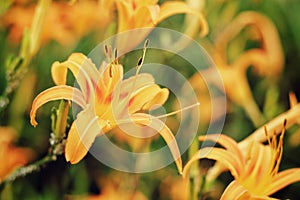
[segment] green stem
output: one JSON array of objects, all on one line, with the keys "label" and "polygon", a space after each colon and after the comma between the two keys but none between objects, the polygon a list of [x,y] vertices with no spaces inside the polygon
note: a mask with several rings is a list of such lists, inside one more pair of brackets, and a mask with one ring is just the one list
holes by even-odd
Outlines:
[{"label": "green stem", "polygon": [[67,124],[67,120],[69,107],[69,102],[65,100],[61,100],[58,110],[56,112],[56,121],[55,126],[53,131],[56,137],[56,138],[60,139],[64,137]]},{"label": "green stem", "polygon": [[[199,199],[198,198],[199,188],[199,173],[200,173],[199,169],[198,162],[195,162],[190,168],[189,172],[190,182],[190,199],[195,200]],[[198,151],[199,147],[199,143],[197,139],[195,139],[191,145],[189,149],[189,159]]]},{"label": "green stem", "polygon": [[54,112],[55,117],[52,118],[52,120],[55,124],[55,126],[51,128],[54,133],[50,133],[50,140],[49,138],[50,146],[50,147],[47,155],[43,158],[27,166],[21,167],[15,171],[10,175],[1,183],[0,184],[0,190],[4,188],[5,184],[12,182],[18,178],[23,177],[31,173],[38,171],[45,165],[50,162],[55,161],[56,161],[58,155],[60,155],[64,153],[65,141],[64,139],[65,131],[67,124],[68,110],[69,106],[68,101],[62,100],[60,103],[58,110],[57,109],[55,114]]},{"label": "green stem", "polygon": [[57,159],[56,155],[55,155],[51,153],[47,153],[49,154],[40,160],[36,161],[36,162],[24,167],[19,168],[6,178],[0,185],[0,189],[3,189],[5,185],[21,177],[25,177],[25,176],[41,169],[44,165]]}]

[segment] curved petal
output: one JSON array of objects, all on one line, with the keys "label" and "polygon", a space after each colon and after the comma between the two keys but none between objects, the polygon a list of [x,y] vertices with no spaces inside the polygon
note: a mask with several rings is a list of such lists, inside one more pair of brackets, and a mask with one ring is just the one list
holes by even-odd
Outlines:
[{"label": "curved petal", "polygon": [[77,119],[73,123],[68,134],[65,150],[65,156],[66,160],[71,162],[71,164],[75,164],[79,162],[87,153],[92,144],[97,136],[104,133],[107,124],[105,121],[98,118],[93,111],[89,105],[85,110],[81,111],[77,116]]},{"label": "curved petal", "polygon": [[206,148],[201,149],[195,154],[192,157],[184,167],[183,172],[183,177],[186,177],[188,173],[188,171],[192,163],[200,159],[206,158],[215,160],[221,163],[227,167],[230,171],[232,175],[236,178],[240,175],[240,170],[243,170],[239,168],[237,159],[234,154],[226,150],[219,148],[206,147]]},{"label": "curved petal", "polygon": [[165,89],[161,89],[158,85],[154,84],[153,85],[146,87],[142,88],[142,90],[137,93],[130,99],[129,106],[129,113],[133,113],[138,111],[140,110],[144,110],[151,109],[151,105],[152,106],[156,104],[162,104],[167,100],[169,93],[168,89],[164,88]]},{"label": "curved petal", "polygon": [[[104,96],[107,97],[108,95],[112,95],[112,92],[118,84],[122,81],[123,77],[123,66],[119,64],[116,64],[112,63],[107,66],[102,75],[101,83],[98,83],[98,88],[99,86],[101,87],[102,85],[106,87],[106,90]],[[109,102],[111,100],[110,98]],[[111,99],[111,96],[110,97]]]},{"label": "curved petal", "polygon": [[58,85],[66,84],[66,81],[67,69],[70,69],[77,81],[81,89],[82,90],[86,100],[88,102],[90,98],[91,97],[89,96],[94,94],[94,87],[98,82],[100,78],[100,76],[96,67],[92,62],[90,59],[89,59],[84,55],[80,53],[73,53],[68,59],[67,61],[63,62],[62,63],[58,62],[53,63],[51,70],[53,81]]},{"label": "curved petal", "polygon": [[154,108],[158,105],[159,106],[164,104],[167,100],[169,96],[169,90],[167,88],[163,88],[161,89],[160,89],[152,99],[152,100],[146,103],[142,108],[142,110],[147,110],[156,109]]},{"label": "curved petal", "polygon": [[142,113],[136,113],[131,116],[131,120],[137,124],[147,126],[149,126],[157,131],[163,138],[167,144],[171,152],[176,164],[179,173],[181,174],[182,172],[182,164],[181,155],[175,138],[173,134],[169,128],[160,120],[156,118],[154,118],[150,115]]},{"label": "curved petal", "polygon": [[133,11],[132,6],[127,2],[119,0],[117,0],[116,3],[117,8],[118,12],[118,32],[121,32],[128,29],[128,23],[130,19],[131,15]]},{"label": "curved petal", "polygon": [[[147,6],[143,6],[137,9],[135,13],[133,14],[129,23],[131,26],[128,27],[132,28],[137,28],[152,27],[156,24],[156,20],[158,19],[160,11],[160,9],[158,5],[149,5]],[[144,35],[143,37],[145,37]]]},{"label": "curved petal", "polygon": [[197,138],[201,141],[210,140],[218,143],[224,147],[226,149],[234,154],[238,157],[238,161],[240,161],[240,165],[241,167],[244,163],[244,159],[245,160],[241,151],[238,146],[237,142],[231,138],[223,134],[207,134],[204,136],[200,136]]},{"label": "curved petal", "polygon": [[122,81],[120,86],[120,90],[115,93],[115,97],[119,97],[120,100],[124,99],[127,95],[130,95],[134,93],[140,89],[146,86],[153,85],[155,82],[155,80],[151,74],[146,73],[142,73],[135,76],[133,76],[129,78]]},{"label": "curved petal", "polygon": [[269,196],[270,195],[291,184],[300,181],[300,168],[292,168],[294,169],[289,169],[281,172],[277,174],[273,177],[272,182],[266,190],[266,192]]},{"label": "curved petal", "polygon": [[166,2],[162,4],[160,8],[160,13],[156,23],[158,23],[171,16],[177,14],[185,14],[183,13],[190,14],[194,14],[199,20],[200,26],[202,29],[200,33],[201,37],[204,37],[208,32],[208,25],[206,20],[203,15],[199,12],[195,10],[194,10],[185,3],[183,2],[173,1],[175,2]]},{"label": "curved petal", "polygon": [[34,100],[32,104],[32,106],[30,114],[30,120],[32,125],[36,127],[37,123],[35,119],[37,109],[43,105],[44,104],[50,101],[57,100],[61,99],[70,100],[76,103],[83,108],[85,108],[86,104],[84,100],[84,98],[81,92],[76,88],[64,85],[58,85],[60,86],[55,86],[48,89],[40,93]]},{"label": "curved petal", "polygon": [[243,12],[236,17],[229,26],[225,28],[221,35],[216,39],[217,48],[224,54],[226,47],[230,41],[238,35],[244,28],[248,26],[252,26],[256,27],[261,37],[262,47],[261,49],[252,49],[247,51],[243,54],[235,61],[233,65],[241,69],[247,70],[245,69],[252,65],[259,72],[264,75],[270,76],[274,77],[281,73],[284,66],[284,57],[281,45],[279,36],[275,26],[271,20],[265,16],[257,12],[251,11],[246,11],[248,12]]},{"label": "curved petal", "polygon": [[115,89],[114,93],[113,94],[112,104],[114,109],[114,114],[119,118],[123,115],[128,114],[128,110],[125,109],[129,106],[128,105],[131,97],[133,96],[139,91],[146,87],[153,85],[155,81],[154,80],[153,76],[150,74],[145,73],[135,76],[131,77],[121,82],[120,83]]},{"label": "curved petal", "polygon": [[232,181],[227,187],[223,193],[220,200],[251,200],[251,196],[245,188],[236,181]]}]

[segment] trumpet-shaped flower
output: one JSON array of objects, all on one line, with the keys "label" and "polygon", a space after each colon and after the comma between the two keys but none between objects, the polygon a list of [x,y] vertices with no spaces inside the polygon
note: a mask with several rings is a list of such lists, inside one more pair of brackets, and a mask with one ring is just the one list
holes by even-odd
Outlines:
[{"label": "trumpet-shaped flower", "polygon": [[[72,4],[71,6],[69,2],[55,1],[48,5],[47,12],[42,13],[45,19],[43,24],[39,24],[36,28],[41,29],[41,39],[43,43],[47,43],[50,40],[55,40],[60,43],[66,45],[72,44],[81,37],[93,30],[99,30],[99,28],[106,28],[108,24],[114,19],[113,10],[113,1],[79,1]],[[9,37],[12,42],[19,43],[24,33],[24,29],[34,26],[34,13],[38,8],[33,2],[25,4],[15,4],[6,12],[2,18],[2,24],[10,29]]]},{"label": "trumpet-shaped flower", "polygon": [[[270,78],[276,79],[283,70],[284,62],[284,57],[278,33],[274,24],[269,18],[259,13],[252,11],[247,11],[240,14],[229,23],[220,33],[216,38],[213,44],[208,45],[207,49],[218,67],[223,80],[228,98],[234,103],[243,107],[246,111],[253,122],[258,128],[265,120],[260,111],[253,97],[247,78],[247,70],[249,67],[253,67],[253,71],[260,75]],[[247,49],[241,49],[242,44],[235,45],[231,41],[241,34],[244,29],[253,31],[247,33],[247,37],[242,38],[244,42],[254,37],[260,43],[260,47]],[[205,84],[201,84],[201,78],[199,74],[195,74],[191,79],[192,84],[199,90],[205,90]],[[200,92],[199,99],[203,98]],[[235,56],[231,55],[235,52]],[[229,51],[227,50],[231,47]]]},{"label": "trumpet-shaped flower", "polygon": [[193,14],[199,19],[199,23],[202,28],[201,35],[204,36],[208,33],[208,26],[206,21],[202,14],[188,6],[185,2],[174,1],[166,2],[159,6],[158,4],[158,0],[147,0],[143,1],[137,0],[116,0],[116,2],[118,13],[118,32],[120,32],[136,28],[150,27],[154,27],[158,23],[171,16],[177,14],[182,14],[186,13],[189,14]]},{"label": "trumpet-shaped flower", "polygon": [[[140,43],[149,33],[156,25],[164,20],[169,17],[178,14],[190,14],[196,17],[199,21],[198,26],[188,27],[193,30],[198,30],[198,27],[201,27],[200,37],[204,37],[208,32],[208,25],[205,18],[202,13],[194,9],[188,5],[184,2],[176,1],[169,1],[165,2],[161,5],[158,5],[158,0],[147,0],[143,1],[137,0],[115,0],[118,14],[118,32],[128,31],[134,29],[138,29],[141,31],[134,32],[127,36],[128,38],[118,41],[118,45],[130,49]],[[149,28],[147,29],[139,29],[141,28]],[[191,29],[187,31],[192,32]],[[180,40],[178,42],[180,45]],[[189,34],[188,32],[185,33]]]},{"label": "trumpet-shaped flower", "polygon": [[[34,126],[38,125],[35,119],[37,109],[47,102],[60,99],[70,100],[78,104],[82,109],[73,123],[69,131],[66,143],[65,152],[66,160],[73,164],[79,162],[86,154],[97,136],[101,135],[121,124],[127,124],[132,123],[143,126],[149,126],[156,130],[163,138],[167,143],[176,162],[177,167],[180,173],[182,169],[181,162],[180,153],[174,136],[170,130],[160,119],[145,113],[144,111],[149,110],[155,105],[161,105],[167,100],[169,93],[168,89],[159,87],[154,81],[154,78],[149,74],[144,73],[138,74],[139,69],[143,61],[143,57],[139,62],[136,75],[123,81],[123,66],[116,61],[108,64],[104,61],[98,71],[93,62],[81,53],[75,53],[70,56],[68,60],[62,63],[56,62],[52,65],[52,77],[57,86],[48,89],[42,92],[35,98],[30,115],[31,117],[31,122]],[[71,70],[79,85],[80,89],[66,85],[66,79],[67,69]]]},{"label": "trumpet-shaped flower", "polygon": [[228,136],[222,135],[215,135],[215,134],[199,137],[200,141],[208,140],[216,142],[225,148],[207,147],[200,150],[191,159],[187,164],[184,169],[183,175],[185,176],[191,163],[199,159],[206,158],[216,160],[228,169],[229,169],[235,180],[228,185],[221,198],[225,200],[230,199],[272,199],[269,196],[288,185],[289,185],[300,180],[300,168],[287,169],[281,172],[278,172],[283,150],[283,143],[284,129],[282,132],[278,143],[276,139],[276,134],[269,136],[266,129],[265,132],[269,143],[268,145],[264,145],[258,142],[254,141],[249,145],[246,154],[243,148],[240,148],[236,142]]}]

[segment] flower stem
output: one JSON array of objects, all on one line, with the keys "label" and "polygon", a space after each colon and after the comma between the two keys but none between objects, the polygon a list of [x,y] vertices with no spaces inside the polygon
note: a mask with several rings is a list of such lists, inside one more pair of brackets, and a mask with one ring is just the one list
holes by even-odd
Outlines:
[{"label": "flower stem", "polygon": [[[198,162],[195,162],[190,168],[189,174],[190,180],[190,196],[189,198],[193,200],[197,200],[198,199],[199,189],[199,169]],[[189,159],[198,151],[199,147],[198,140],[194,140],[189,149]]]},{"label": "flower stem", "polygon": [[10,175],[1,183],[0,184],[0,191],[3,190],[5,185],[12,182],[21,177],[23,177],[27,176],[27,175],[40,170],[43,166],[50,162],[54,161],[57,159],[56,155],[53,154],[49,152],[45,157],[40,160],[39,160],[34,163],[30,164],[30,165],[19,168],[16,170]]}]

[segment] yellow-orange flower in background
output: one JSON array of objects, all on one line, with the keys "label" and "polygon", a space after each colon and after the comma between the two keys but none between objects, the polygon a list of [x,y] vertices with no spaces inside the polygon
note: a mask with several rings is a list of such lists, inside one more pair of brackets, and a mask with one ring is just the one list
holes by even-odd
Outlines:
[{"label": "yellow-orange flower in background", "polygon": [[[118,33],[134,29],[145,28],[150,28],[148,29],[144,29],[127,35],[128,38],[118,41],[118,46],[124,47],[130,49],[134,47],[144,40],[151,30],[153,28],[159,23],[171,16],[178,14],[191,14],[195,16],[199,21],[198,25],[201,27],[200,36],[203,37],[208,34],[208,26],[205,18],[200,11],[195,10],[184,2],[178,1],[167,1],[160,5],[158,4],[158,0],[115,0],[117,9],[118,17]],[[179,39],[178,44],[184,45],[186,44],[181,44]],[[193,27],[197,30],[198,26]],[[191,32],[191,30],[188,31]]]},{"label": "yellow-orange flower in background", "polygon": [[190,7],[184,2],[176,1],[172,1],[166,2],[161,5],[158,5],[158,0],[147,0],[143,1],[139,0],[115,0],[116,2],[118,13],[118,32],[124,31],[137,28],[149,27],[153,27],[165,19],[173,15],[178,14],[194,14],[199,19],[199,23],[202,29],[201,31],[201,35],[204,36],[208,33],[208,26],[205,19],[201,13],[195,10]]},{"label": "yellow-orange flower in background", "polygon": [[[53,1],[50,5],[46,15],[45,21],[42,25],[43,27],[41,35],[41,40],[45,43],[50,40],[54,40],[65,45],[73,43],[81,37],[89,33],[90,31],[106,27],[114,18],[112,12],[114,8],[111,1],[80,1],[76,2],[71,5],[67,2],[57,1]],[[19,43],[24,33],[24,29],[31,27],[33,22],[34,12],[36,8],[36,4],[30,3],[28,4],[16,4],[9,9],[6,14],[2,17],[1,22],[4,27],[8,27],[10,30],[9,37],[12,42]]]},{"label": "yellow-orange flower in background", "polygon": [[[260,111],[253,97],[247,78],[247,70],[250,66],[254,68],[254,72],[271,79],[277,79],[282,71],[284,64],[284,57],[278,33],[274,24],[269,18],[259,13],[252,11],[247,11],[241,13],[226,27],[220,31],[213,44],[204,43],[204,45],[212,57],[218,68],[223,79],[227,95],[230,100],[236,104],[242,106],[246,111],[253,122],[258,128],[265,120]],[[260,47],[241,50],[241,44],[234,46],[234,52],[239,52],[239,54],[230,57],[232,46],[230,46],[232,40],[238,36],[241,32],[246,29],[252,30],[243,38],[245,43],[249,39],[254,39],[260,41]],[[191,79],[192,85],[205,91],[205,84],[201,85],[202,81],[196,81],[201,78],[199,74],[195,74]],[[200,93],[199,99],[203,98]]]},{"label": "yellow-orange flower in background", "polygon": [[210,140],[218,143],[225,148],[211,147],[207,147],[199,150],[190,160],[184,168],[183,176],[186,176],[188,169],[192,162],[204,158],[212,159],[217,161],[230,171],[235,180],[228,185],[221,198],[225,200],[230,199],[272,199],[269,196],[290,184],[300,181],[300,168],[287,169],[281,172],[278,172],[283,150],[283,139],[285,127],[284,128],[277,143],[276,134],[269,136],[266,129],[266,136],[269,143],[268,145],[264,145],[256,141],[253,141],[246,150],[242,148],[232,139],[225,135],[215,134],[198,137],[200,141]]},{"label": "yellow-orange flower in background", "polygon": [[[92,0],[88,1],[75,1],[72,3],[55,1],[50,4],[43,27],[41,38],[44,43],[50,40],[55,40],[64,45],[71,44],[93,30],[101,30],[103,33],[110,23],[114,23],[115,17],[115,10],[117,10],[118,21],[117,19],[117,32],[125,31],[137,28],[152,27],[156,26],[156,24],[173,15],[178,14],[187,13],[194,14],[199,20],[199,24],[202,28],[201,32],[201,36],[207,35],[208,27],[205,19],[200,12],[196,11],[191,8],[184,2],[167,2],[159,6],[157,0],[138,1],[136,0],[115,0],[109,1],[105,0],[95,1]],[[21,4],[14,4],[1,19],[1,24],[10,29],[9,38],[15,43],[19,43],[24,33],[24,30],[32,25],[33,18],[36,5],[32,3]],[[137,40],[140,42],[146,37],[146,33]]]},{"label": "yellow-orange flower in background", "polygon": [[[182,170],[180,154],[175,138],[170,129],[159,119],[150,115],[139,111],[151,110],[153,105],[161,105],[168,99],[169,91],[165,88],[161,89],[154,81],[152,75],[144,73],[138,74],[140,68],[143,61],[143,57],[139,62],[138,69],[135,76],[123,81],[123,66],[119,64],[116,60],[108,64],[104,61],[98,71],[93,62],[81,53],[75,53],[70,56],[68,60],[62,63],[56,62],[52,65],[52,77],[57,86],[48,89],[42,92],[35,98],[30,115],[32,124],[36,126],[35,116],[38,108],[47,102],[60,99],[70,100],[76,103],[83,109],[77,116],[77,118],[73,123],[68,134],[65,151],[66,160],[74,164],[80,161],[87,153],[96,137],[120,125],[129,124],[133,123],[144,126],[149,126],[159,132],[168,145],[175,160],[179,173]],[[68,68],[70,69],[78,82],[80,89],[66,85],[66,77]]]},{"label": "yellow-orange flower in background", "polygon": [[188,179],[182,179],[181,177],[175,176],[169,176],[164,178],[160,186],[160,198],[163,199],[181,200],[190,199],[189,197],[190,189],[190,184]]},{"label": "yellow-orange flower in background", "polygon": [[[279,115],[267,123],[263,126],[257,129],[247,137],[238,143],[239,148],[243,151],[247,151],[247,149],[249,149],[253,142],[264,143],[267,139],[267,138],[265,134],[265,126],[268,127],[269,132],[271,132],[275,134],[279,134],[281,132],[282,128],[282,123],[285,119],[286,120],[286,124],[285,126],[287,129],[291,127],[296,124],[300,125],[300,104],[299,102],[298,104],[296,99],[291,99],[291,108],[285,112]],[[227,170],[229,170],[221,163],[217,162],[208,172],[206,178],[207,181],[210,182],[216,179],[220,174],[221,173]]]},{"label": "yellow-orange flower in background", "polygon": [[0,182],[1,182],[10,174],[15,170],[20,167],[26,165],[33,157],[33,151],[28,148],[23,148],[14,146],[13,142],[14,142],[17,136],[17,135],[14,129],[9,127],[0,127],[0,159],[1,163],[0,168]]},{"label": "yellow-orange flower in background", "polygon": [[[97,195],[88,195],[90,196],[80,198],[80,199],[89,200],[115,200],[119,199],[126,200],[146,200],[148,199],[145,194],[138,190],[137,189],[139,182],[136,181],[136,177],[132,175],[128,174],[118,173],[112,173],[107,176],[103,177],[99,178],[101,179],[96,180],[98,186],[101,191],[101,193]],[[119,181],[121,180],[127,180],[125,181]]]}]

